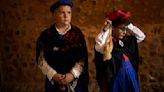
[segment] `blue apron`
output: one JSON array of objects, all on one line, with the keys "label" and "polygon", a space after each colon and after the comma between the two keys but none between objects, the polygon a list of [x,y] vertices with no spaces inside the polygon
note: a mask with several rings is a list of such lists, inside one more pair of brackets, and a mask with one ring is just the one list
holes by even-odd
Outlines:
[{"label": "blue apron", "polygon": [[114,79],[113,88],[113,92],[139,92],[139,89],[137,76],[136,72],[133,67],[128,57],[124,54],[122,56],[121,65],[120,70],[119,68],[118,74]]}]

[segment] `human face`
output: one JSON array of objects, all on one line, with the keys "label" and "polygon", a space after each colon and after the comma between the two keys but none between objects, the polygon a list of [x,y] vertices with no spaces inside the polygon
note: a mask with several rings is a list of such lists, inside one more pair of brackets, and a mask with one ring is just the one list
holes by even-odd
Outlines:
[{"label": "human face", "polygon": [[62,27],[63,26],[68,26],[70,24],[72,15],[71,7],[66,5],[61,5],[63,6],[59,6],[57,9],[57,10],[54,11],[53,16],[55,23],[56,25],[57,23],[57,25]]},{"label": "human face", "polygon": [[127,26],[123,24],[115,28],[113,28],[113,32],[112,30],[113,33],[113,36],[118,39],[123,39],[127,32]]}]

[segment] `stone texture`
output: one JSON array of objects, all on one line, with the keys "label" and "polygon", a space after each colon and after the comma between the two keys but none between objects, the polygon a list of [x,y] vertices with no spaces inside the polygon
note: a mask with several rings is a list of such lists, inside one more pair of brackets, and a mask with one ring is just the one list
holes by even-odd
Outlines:
[{"label": "stone texture", "polygon": [[[73,11],[73,16],[72,23],[80,27],[85,36],[87,44],[89,57],[89,77],[90,75],[89,90],[91,92],[100,92],[95,79],[95,75],[94,56],[93,47],[94,49],[94,40],[96,36],[100,31],[105,18],[105,14],[110,11],[117,8],[124,8],[132,12],[132,20],[134,24],[141,28],[146,35],[144,42],[139,44],[140,55],[142,56],[142,62],[140,62],[139,78],[140,82],[140,86],[141,92],[164,92],[164,47],[164,10],[164,5],[163,0],[119,0],[121,1],[113,0],[73,0],[75,4]],[[42,31],[50,25],[52,25],[51,14],[48,9],[51,4],[53,4],[54,0],[1,0],[0,3],[0,92],[43,92],[44,84],[44,77],[40,70],[37,67],[35,60],[35,46],[36,40],[40,33]]]}]

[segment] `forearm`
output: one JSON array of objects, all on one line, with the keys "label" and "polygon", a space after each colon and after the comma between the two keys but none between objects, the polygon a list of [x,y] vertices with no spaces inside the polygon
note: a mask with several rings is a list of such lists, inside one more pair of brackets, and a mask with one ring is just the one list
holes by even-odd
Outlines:
[{"label": "forearm", "polygon": [[145,39],[145,35],[139,28],[135,26],[131,23],[132,24],[130,24],[127,26],[129,30],[129,32],[137,38],[137,41],[138,43],[144,40]]},{"label": "forearm", "polygon": [[84,62],[80,61],[81,62],[77,62],[73,68],[71,70],[72,75],[73,73],[74,78],[79,78],[79,77],[83,71],[84,66]]},{"label": "forearm", "polygon": [[105,31],[106,32],[102,31],[101,31],[98,35],[95,40],[96,44],[95,42],[95,50],[101,53],[103,53],[104,49],[104,46],[108,36],[109,30]]},{"label": "forearm", "polygon": [[40,68],[44,75],[46,75],[49,80],[51,81],[53,77],[57,72],[51,67],[49,66],[45,59],[43,55],[43,52],[41,52],[41,53],[38,60],[39,60],[38,65],[39,69]]}]

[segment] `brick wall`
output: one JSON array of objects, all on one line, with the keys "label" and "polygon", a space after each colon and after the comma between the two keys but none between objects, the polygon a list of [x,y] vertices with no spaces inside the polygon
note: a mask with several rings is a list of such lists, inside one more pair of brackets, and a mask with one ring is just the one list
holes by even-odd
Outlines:
[{"label": "brick wall", "polygon": [[[48,9],[49,7],[55,0],[1,0],[0,3],[0,92],[43,92],[44,84],[44,76],[38,68],[35,62],[35,46],[36,40],[40,33],[42,31],[50,25],[52,24],[51,15]],[[164,10],[164,5],[163,0],[122,0],[119,2],[112,2],[112,0],[73,0],[75,4],[73,11],[73,16],[72,23],[80,27],[85,36],[87,42],[89,57],[89,72],[90,76],[89,89],[90,92],[98,92],[98,88],[95,79],[95,67],[93,62],[94,54],[93,55],[94,40],[95,36],[100,32],[104,19],[104,17],[107,12],[117,8],[126,8],[132,12],[132,20],[134,24],[141,28],[144,33],[146,34],[146,38],[144,42],[139,44],[140,55],[141,55],[143,60],[140,64],[140,68],[139,75],[141,92],[164,92],[164,47]]]}]

